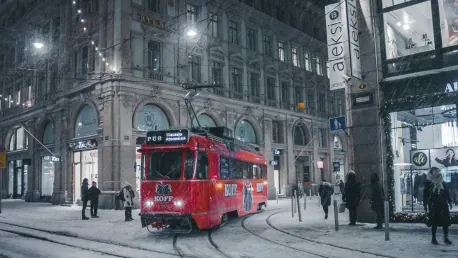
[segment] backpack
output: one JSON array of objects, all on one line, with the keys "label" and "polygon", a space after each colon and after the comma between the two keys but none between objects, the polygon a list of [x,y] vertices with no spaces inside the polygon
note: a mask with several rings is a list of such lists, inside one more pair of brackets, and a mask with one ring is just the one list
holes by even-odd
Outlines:
[{"label": "backpack", "polygon": [[121,189],[118,195],[119,200],[124,201],[122,202],[126,201],[124,195],[124,191],[123,193],[124,188],[122,189]]}]

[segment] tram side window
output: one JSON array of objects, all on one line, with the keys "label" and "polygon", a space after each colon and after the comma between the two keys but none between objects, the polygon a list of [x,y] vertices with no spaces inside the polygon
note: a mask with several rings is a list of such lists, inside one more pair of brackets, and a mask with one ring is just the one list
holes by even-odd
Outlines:
[{"label": "tram side window", "polygon": [[185,167],[184,169],[185,179],[191,179],[193,178],[193,174],[194,170],[193,171],[194,159],[194,152],[186,152]]},{"label": "tram side window", "polygon": [[208,157],[207,153],[203,152],[198,152],[196,168],[196,178],[199,179],[207,179],[208,177]]},{"label": "tram side window", "polygon": [[229,159],[229,178],[231,179],[235,179],[237,178],[236,163],[234,159]]},{"label": "tram side window", "polygon": [[235,171],[236,173],[235,178],[238,179],[243,179],[244,171],[244,162],[237,160],[235,160]]},{"label": "tram side window", "polygon": [[222,157],[220,157],[220,178],[223,179],[229,179],[229,171],[230,173],[229,161],[230,159]]},{"label": "tram side window", "polygon": [[260,173],[260,167],[259,165],[253,164],[253,170],[252,168],[253,174],[253,179],[259,179],[261,178]]},{"label": "tram side window", "polygon": [[253,169],[254,165],[250,163],[244,162],[245,167],[244,172],[244,179],[252,179],[253,177]]}]

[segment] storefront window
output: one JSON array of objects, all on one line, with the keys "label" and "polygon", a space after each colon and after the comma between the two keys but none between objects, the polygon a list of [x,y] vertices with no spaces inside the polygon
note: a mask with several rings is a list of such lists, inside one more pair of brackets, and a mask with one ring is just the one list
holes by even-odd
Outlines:
[{"label": "storefront window", "polygon": [[54,181],[55,173],[55,165],[53,160],[52,162],[52,157],[48,156],[44,156],[46,157],[42,157],[42,168],[41,189],[41,196],[51,197],[53,192]]},{"label": "storefront window", "polygon": [[454,46],[458,45],[458,0],[439,0],[439,6],[441,23],[442,45],[444,47]]},{"label": "storefront window", "polygon": [[254,129],[252,125],[248,121],[244,120],[242,120],[237,124],[235,132],[236,139],[241,141],[255,144],[257,143],[255,130]]},{"label": "storefront window", "polygon": [[385,13],[384,14],[385,42],[386,52],[387,59],[391,59],[415,54],[428,51],[435,49],[434,42],[434,38],[432,18],[431,3],[428,1],[417,4],[400,9]]},{"label": "storefront window", "polygon": [[136,120],[135,128],[142,131],[152,131],[165,130],[170,127],[169,121],[166,115],[160,108],[156,106],[151,104],[147,104],[139,111]]},{"label": "storefront window", "polygon": [[44,131],[43,138],[43,144],[51,144],[55,143],[55,131],[54,124],[51,122],[49,122],[46,126]]},{"label": "storefront window", "polygon": [[[201,127],[216,127],[216,124],[214,120],[209,116],[205,114],[201,114],[198,116],[199,122]],[[193,121],[193,126],[195,127],[199,126],[195,118]]]},{"label": "storefront window", "polygon": [[458,130],[456,109],[455,105],[442,106],[405,111],[394,112],[390,114],[392,121],[392,143],[394,155],[395,202],[397,211],[409,211],[418,212],[423,210],[423,196],[424,184],[428,171],[433,167],[437,167],[441,170],[445,182],[449,188],[452,200],[454,204],[453,210],[457,210],[458,200],[458,161],[456,161],[455,153],[458,153]]},{"label": "storefront window", "polygon": [[400,4],[407,2],[409,2],[412,0],[382,0],[383,6],[383,8],[385,8]]},{"label": "storefront window", "polygon": [[97,113],[95,109],[89,105],[87,105],[83,107],[83,108],[80,112],[77,118],[75,126],[75,138],[83,137],[97,134],[98,124],[98,120]]},{"label": "storefront window", "polygon": [[10,151],[23,150],[28,148],[28,138],[23,127],[21,127],[13,129],[9,144],[8,150]]}]

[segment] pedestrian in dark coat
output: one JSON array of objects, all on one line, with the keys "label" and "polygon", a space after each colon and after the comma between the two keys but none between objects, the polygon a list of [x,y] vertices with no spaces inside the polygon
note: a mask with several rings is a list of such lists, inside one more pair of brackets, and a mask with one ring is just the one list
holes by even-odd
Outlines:
[{"label": "pedestrian in dark coat", "polygon": [[432,167],[427,176],[427,180],[425,183],[424,194],[423,198],[424,202],[425,213],[427,213],[429,217],[429,222],[431,226],[432,234],[432,244],[438,245],[436,238],[437,227],[442,225],[444,234],[444,243],[451,244],[451,242],[448,238],[449,229],[450,223],[450,212],[449,207],[451,208],[452,204],[449,192],[443,180],[443,177],[440,171],[437,167]]},{"label": "pedestrian in dark coat", "polygon": [[323,180],[320,184],[319,189],[318,191],[321,198],[321,202],[323,209],[323,210],[325,213],[325,219],[329,218],[328,217],[328,213],[329,207],[331,204],[331,196],[333,195],[334,191],[333,187],[330,183]]},{"label": "pedestrian in dark coat", "polygon": [[349,211],[350,222],[349,225],[354,226],[352,225],[356,225],[357,215],[357,208],[359,204],[361,195],[361,185],[356,179],[356,175],[354,171],[350,171],[348,175],[347,174],[347,179],[345,185],[343,200],[345,204]]},{"label": "pedestrian in dark coat", "polygon": [[123,189],[124,198],[125,216],[125,221],[131,221],[133,220],[132,215],[132,209],[134,205],[133,198],[134,200],[135,195],[133,190],[131,186],[128,182],[125,182],[125,185]]},{"label": "pedestrian in dark coat", "polygon": [[343,181],[341,179],[339,183],[339,189],[342,196],[344,192],[344,186],[345,186]]},{"label": "pedestrian in dark coat", "polygon": [[93,180],[91,188],[89,188],[88,193],[89,200],[91,201],[91,208],[90,206],[91,216],[93,218],[98,218],[97,214],[98,208],[98,199],[101,192],[97,187],[97,183],[94,181]]},{"label": "pedestrian in dark coat", "polygon": [[383,225],[384,211],[384,194],[379,175],[377,173],[373,173],[371,176],[371,209],[376,213],[377,219],[377,226],[373,229],[381,229],[383,228],[382,223]]},{"label": "pedestrian in dark coat", "polygon": [[88,179],[86,178],[84,178],[83,181],[81,188],[81,192],[82,204],[83,208],[82,209],[82,220],[88,220],[89,218],[85,216],[85,211],[87,207],[88,197]]}]

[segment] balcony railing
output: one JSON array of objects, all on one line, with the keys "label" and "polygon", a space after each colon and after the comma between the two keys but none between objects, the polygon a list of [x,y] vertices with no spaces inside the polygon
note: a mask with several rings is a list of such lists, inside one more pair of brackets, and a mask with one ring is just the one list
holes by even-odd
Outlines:
[{"label": "balcony railing", "polygon": [[267,105],[273,107],[277,107],[277,101],[276,100],[272,100],[268,99],[266,102]]},{"label": "balcony railing", "polygon": [[238,91],[232,90],[231,93],[231,97],[235,99],[243,100],[243,93]]},{"label": "balcony railing", "polygon": [[157,72],[149,70],[147,72],[146,78],[152,80],[159,81],[163,81],[163,77],[162,73]]},{"label": "balcony railing", "polygon": [[253,103],[261,103],[261,97],[259,96],[252,96],[254,95],[250,96],[250,101]]}]

